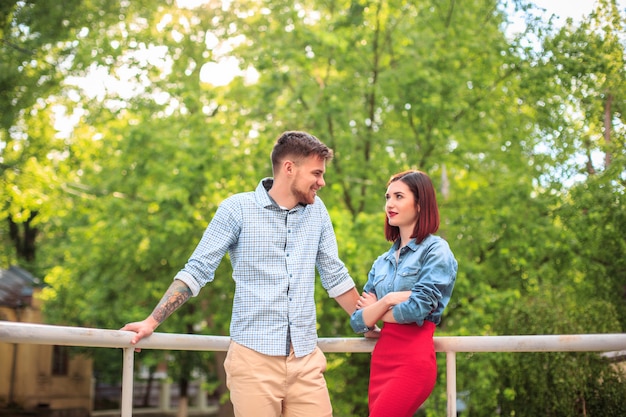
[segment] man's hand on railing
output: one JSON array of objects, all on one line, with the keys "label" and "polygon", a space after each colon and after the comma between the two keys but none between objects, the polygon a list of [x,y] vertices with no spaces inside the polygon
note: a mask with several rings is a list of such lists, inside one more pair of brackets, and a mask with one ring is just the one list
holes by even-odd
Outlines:
[{"label": "man's hand on railing", "polygon": [[[129,323],[124,326],[120,330],[132,331],[136,333],[132,338],[130,342],[132,346],[133,345],[137,344],[140,340],[151,335],[159,324],[151,315],[142,321]],[[135,348],[135,352],[139,352],[142,350],[139,348]]]}]

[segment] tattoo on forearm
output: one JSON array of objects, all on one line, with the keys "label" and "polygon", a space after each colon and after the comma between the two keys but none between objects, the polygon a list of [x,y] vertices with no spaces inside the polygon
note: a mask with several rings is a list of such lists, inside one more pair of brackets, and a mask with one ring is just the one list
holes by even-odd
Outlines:
[{"label": "tattoo on forearm", "polygon": [[183,283],[181,281],[175,280],[164,295],[159,303],[152,312],[152,317],[159,323],[161,323],[192,296],[191,290]]}]

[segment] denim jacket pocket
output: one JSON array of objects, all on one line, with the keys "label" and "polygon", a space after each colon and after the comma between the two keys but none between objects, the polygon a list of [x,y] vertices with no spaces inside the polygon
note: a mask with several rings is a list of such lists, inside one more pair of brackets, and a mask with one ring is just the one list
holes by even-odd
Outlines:
[{"label": "denim jacket pocket", "polygon": [[420,268],[415,266],[412,266],[401,269],[398,273],[399,280],[397,280],[396,285],[396,291],[403,291],[412,290],[415,284],[418,280]]},{"label": "denim jacket pocket", "polygon": [[380,282],[384,280],[387,276],[387,274],[382,274],[375,276],[373,280],[373,286],[375,287],[380,284]]}]

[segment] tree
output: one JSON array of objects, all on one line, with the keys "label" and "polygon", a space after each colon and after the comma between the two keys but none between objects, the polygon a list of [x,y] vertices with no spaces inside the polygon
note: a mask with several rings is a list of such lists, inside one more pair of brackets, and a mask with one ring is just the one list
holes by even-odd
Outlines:
[{"label": "tree", "polygon": [[[47,277],[46,310],[54,323],[114,328],[146,316],[190,254],[220,201],[232,193],[251,189],[272,171],[268,155],[275,138],[286,129],[308,130],[336,150],[321,195],[331,213],[343,258],[360,288],[375,257],[389,247],[382,234],[385,183],[391,174],[412,167],[428,172],[438,188],[442,219],[440,234],[448,240],[460,264],[455,293],[438,334],[476,335],[526,331],[550,332],[566,328],[568,312],[578,303],[605,303],[623,319],[623,217],[620,211],[624,180],[622,20],[613,2],[601,2],[597,13],[581,23],[557,30],[521,1],[509,2],[528,16],[527,30],[514,36],[507,32],[508,4],[490,0],[462,2],[334,1],[213,1],[189,10],[173,2],[75,3],[82,9],[62,37],[65,42],[41,46],[48,53],[31,65],[47,77],[42,62],[57,62],[55,82],[44,92],[33,78],[8,94],[2,106],[32,90],[31,98],[2,131],[4,216],[22,227],[35,212],[31,225],[37,226],[35,266]],[[512,382],[499,378],[498,371],[516,364],[530,367],[546,363],[536,356],[518,363],[505,356],[468,355],[459,360],[459,389],[470,389],[471,414],[505,405],[516,408],[507,391]],[[166,321],[159,331],[228,334],[232,292],[229,262],[220,264],[216,280],[183,310]],[[329,355],[328,381],[337,415],[365,414],[368,367],[367,355]],[[564,290],[567,302],[551,326],[516,329],[500,317],[524,317],[526,305],[536,307],[556,301],[543,288]],[[344,312],[317,288],[320,336],[353,335]],[[445,406],[445,385],[440,383],[425,408],[426,415],[441,415]],[[203,356],[175,377],[183,382],[195,366],[214,374],[221,364],[218,354],[211,366]],[[229,84],[221,84],[212,71],[223,62],[238,63]],[[64,114],[75,122],[67,134],[59,136],[52,126]],[[19,1],[10,10],[44,13],[43,5]],[[23,59],[11,63],[12,75],[31,76]],[[534,375],[514,383],[542,387],[547,382]],[[593,322],[584,322],[579,331],[594,331]],[[603,170],[594,157],[608,155]],[[554,374],[568,375],[566,361]],[[554,399],[539,399],[541,410]],[[55,9],[61,26],[66,15]]]},{"label": "tree", "polygon": [[[580,353],[556,352],[558,353],[511,354],[499,355],[505,357],[502,363],[494,364],[499,376],[498,409],[505,415],[535,416],[540,415],[552,416],[595,415],[617,416],[623,414],[626,389],[623,383],[623,377],[615,367],[596,352]],[[561,286],[549,285],[538,292],[537,296],[530,297],[506,316],[501,316],[502,329],[510,334],[575,334],[591,332],[606,333],[620,332],[620,327],[614,310],[603,301],[584,300],[585,309],[578,308],[580,301],[575,293]],[[495,408],[490,411],[483,408],[481,415],[493,415]],[[604,405],[591,412],[590,404]]]}]

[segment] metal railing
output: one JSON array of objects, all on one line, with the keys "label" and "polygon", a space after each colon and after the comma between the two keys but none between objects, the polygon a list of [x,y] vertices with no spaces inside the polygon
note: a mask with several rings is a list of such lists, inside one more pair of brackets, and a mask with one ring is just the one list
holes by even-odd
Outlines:
[{"label": "metal railing", "polygon": [[[20,323],[0,321],[0,342],[13,343],[91,347],[118,348],[123,349],[123,365],[121,407],[121,417],[132,417],[134,368],[134,349],[184,350],[207,351],[227,351],[230,339],[226,336],[213,336],[178,334],[154,333],[149,338],[143,339],[134,347],[129,344],[134,333],[127,331]],[[435,348],[437,352],[446,352],[447,417],[456,417],[456,352],[613,352],[626,350],[626,333],[620,334],[527,335],[523,336],[453,336],[435,337]],[[348,338],[319,338],[318,345],[325,352],[371,352],[375,344],[375,340],[358,337]]]}]

